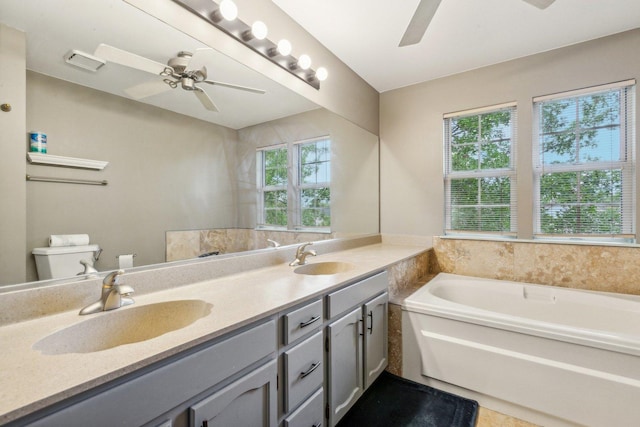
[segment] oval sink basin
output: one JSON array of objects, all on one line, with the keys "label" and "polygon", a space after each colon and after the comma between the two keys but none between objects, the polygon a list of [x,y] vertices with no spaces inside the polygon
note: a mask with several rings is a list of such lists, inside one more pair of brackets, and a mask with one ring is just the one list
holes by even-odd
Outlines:
[{"label": "oval sink basin", "polygon": [[319,262],[317,263],[308,264],[294,268],[294,272],[298,274],[311,275],[330,275],[348,271],[355,267],[353,264],[342,262]]},{"label": "oval sink basin", "polygon": [[177,300],[166,302],[137,306],[126,307],[98,314],[84,321],[51,334],[35,343],[32,347],[44,354],[51,355],[73,353],[88,353],[100,351],[123,345],[145,341],[175,330],[181,329],[210,314],[213,305],[201,300]]}]

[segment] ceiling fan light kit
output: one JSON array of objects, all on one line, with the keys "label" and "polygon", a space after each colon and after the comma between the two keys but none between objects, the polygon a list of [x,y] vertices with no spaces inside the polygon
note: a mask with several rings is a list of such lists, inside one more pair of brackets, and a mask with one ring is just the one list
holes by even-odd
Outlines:
[{"label": "ceiling fan light kit", "polygon": [[[291,52],[291,42],[281,40],[277,44],[267,38],[267,27],[262,21],[256,21],[251,27],[237,17],[237,7],[229,5],[233,0],[222,0],[219,5],[211,0],[172,0],[179,5],[235,39],[278,66],[297,77],[316,89],[320,90],[320,81],[325,80],[329,74],[325,68],[320,67],[317,71],[310,68],[311,62],[310,57],[308,61],[309,67],[303,68],[302,65],[306,65],[307,59],[292,57]],[[236,9],[236,17],[232,19],[226,19],[227,8]],[[225,11],[222,10],[224,5]]]}]

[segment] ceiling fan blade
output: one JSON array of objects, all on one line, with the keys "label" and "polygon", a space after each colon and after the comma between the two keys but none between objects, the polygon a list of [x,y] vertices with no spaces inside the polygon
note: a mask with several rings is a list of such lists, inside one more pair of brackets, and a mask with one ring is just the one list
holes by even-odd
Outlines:
[{"label": "ceiling fan blade", "polygon": [[526,2],[540,9],[545,9],[555,2],[555,0],[523,0]]},{"label": "ceiling fan blade", "polygon": [[424,35],[432,19],[436,12],[441,0],[421,0],[417,7],[415,12],[399,44],[400,47],[416,44],[420,42]]},{"label": "ceiling fan blade", "polygon": [[186,70],[199,70],[203,68],[210,53],[214,49],[210,48],[199,48],[194,51],[190,60],[186,67]]},{"label": "ceiling fan blade", "polygon": [[245,86],[238,85],[227,83],[216,81],[208,80],[204,80],[203,83],[235,89],[241,90],[258,94],[265,94],[266,92],[265,90],[253,88]]},{"label": "ceiling fan blade", "polygon": [[208,110],[215,112],[219,112],[218,108],[217,107],[205,91],[195,86],[193,91],[200,101],[204,107]]},{"label": "ceiling fan blade", "polygon": [[172,86],[170,86],[162,80],[153,80],[128,88],[123,91],[132,98],[137,100],[161,93],[170,90]]},{"label": "ceiling fan blade", "polygon": [[106,44],[99,44],[93,56],[98,57],[110,62],[158,75],[164,71],[167,67],[166,65],[138,55]]}]

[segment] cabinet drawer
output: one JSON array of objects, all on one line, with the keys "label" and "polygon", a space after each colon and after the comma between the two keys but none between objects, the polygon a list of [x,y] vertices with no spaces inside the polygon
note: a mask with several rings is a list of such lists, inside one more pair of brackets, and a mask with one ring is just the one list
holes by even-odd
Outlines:
[{"label": "cabinet drawer", "polygon": [[284,420],[283,427],[321,427],[324,418],[323,403],[323,389],[321,388],[308,399],[294,412]]},{"label": "cabinet drawer", "polygon": [[286,345],[310,333],[317,328],[322,325],[323,304],[323,300],[318,300],[288,313],[283,316],[284,330],[284,344]]},{"label": "cabinet drawer", "polygon": [[328,312],[328,317],[331,318],[342,313],[355,306],[360,304],[371,297],[387,289],[388,287],[388,273],[385,271],[374,276],[332,293],[327,296]]},{"label": "cabinet drawer", "polygon": [[288,351],[284,352],[284,369],[286,377],[285,382],[286,386],[284,394],[285,398],[284,405],[285,412],[289,411],[294,408],[299,404],[323,383],[324,369],[322,365],[323,357],[323,345],[322,332],[320,331],[314,335]]}]

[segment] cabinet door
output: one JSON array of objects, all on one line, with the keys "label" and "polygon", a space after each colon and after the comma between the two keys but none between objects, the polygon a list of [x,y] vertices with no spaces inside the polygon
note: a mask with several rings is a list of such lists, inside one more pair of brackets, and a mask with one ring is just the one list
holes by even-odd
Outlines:
[{"label": "cabinet door", "polygon": [[388,363],[388,329],[387,327],[388,293],[385,293],[373,299],[364,305],[364,322],[366,326],[364,333],[364,343],[365,389],[368,388],[386,367]]},{"label": "cabinet door", "polygon": [[329,351],[328,358],[329,362],[328,367],[328,401],[330,406],[329,417],[329,425],[334,426],[357,400],[363,392],[362,337],[362,308],[359,307],[334,322],[328,325]]},{"label": "cabinet door", "polygon": [[245,376],[200,402],[190,408],[191,427],[203,427],[254,426],[275,427],[277,423],[277,399],[276,390],[277,372],[276,361],[274,360]]}]

